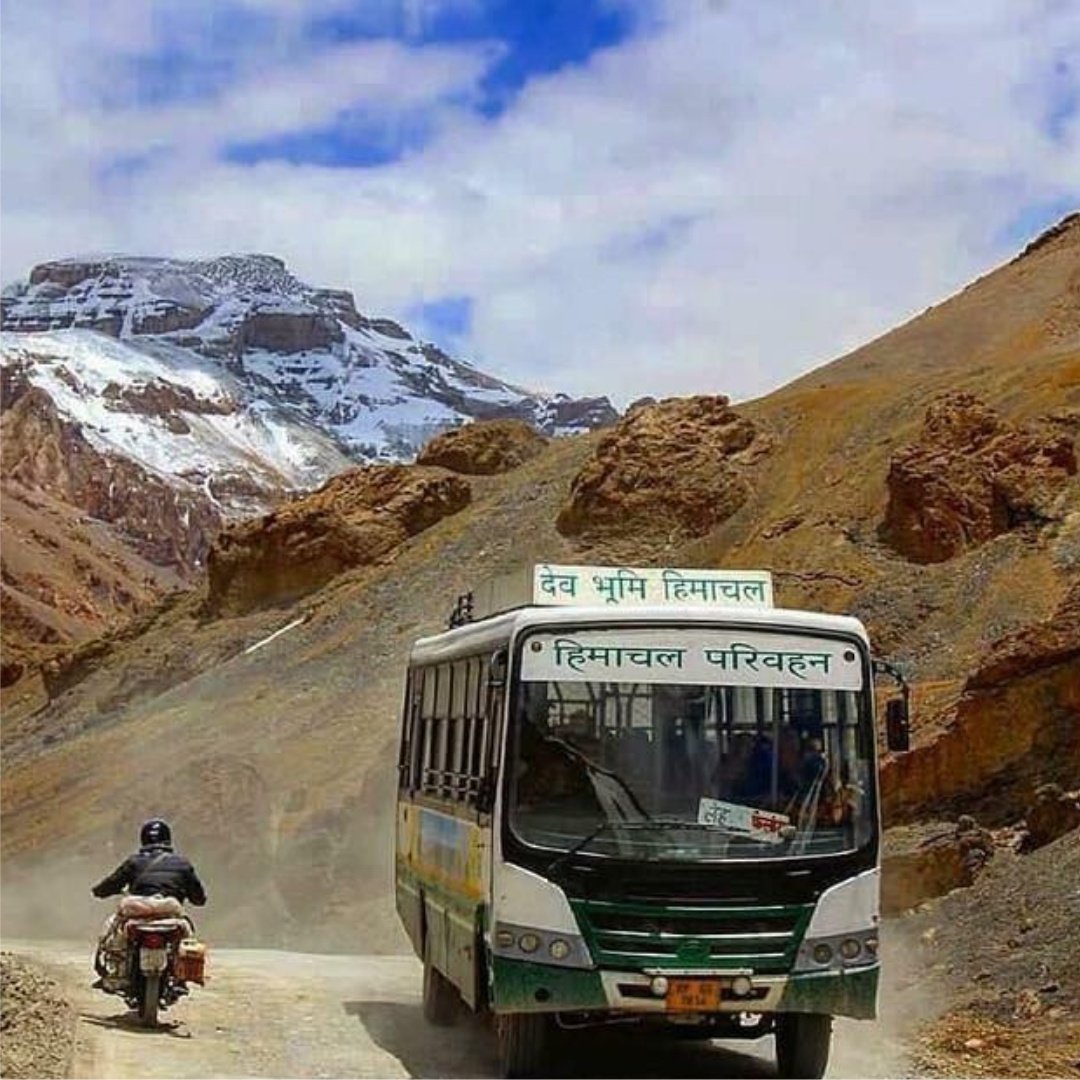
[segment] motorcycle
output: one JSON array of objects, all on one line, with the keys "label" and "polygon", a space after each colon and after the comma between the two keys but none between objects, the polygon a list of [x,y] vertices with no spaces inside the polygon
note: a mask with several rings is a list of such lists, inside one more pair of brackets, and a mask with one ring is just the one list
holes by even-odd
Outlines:
[{"label": "motorcycle", "polygon": [[[188,983],[205,984],[205,946],[194,937],[192,922],[184,915],[129,914],[114,930],[113,942],[122,936],[124,952],[105,952],[102,967],[103,976],[97,985],[106,992],[123,996],[128,1006],[135,1012],[143,1026],[152,1027],[157,1024],[159,1011],[168,1008],[189,993]],[[122,904],[120,916],[126,915]]]}]

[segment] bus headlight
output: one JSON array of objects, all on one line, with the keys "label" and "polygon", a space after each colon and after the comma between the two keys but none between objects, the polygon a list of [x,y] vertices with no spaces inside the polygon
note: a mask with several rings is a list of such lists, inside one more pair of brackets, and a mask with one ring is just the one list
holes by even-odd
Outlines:
[{"label": "bus headlight", "polygon": [[862,950],[862,944],[855,938],[846,938],[841,942],[839,951],[841,956],[844,960],[850,961],[856,959]]},{"label": "bus headlight", "polygon": [[877,963],[878,932],[875,927],[841,934],[805,939],[799,951],[794,970],[805,971],[838,970],[869,966]]},{"label": "bus headlight", "polygon": [[591,968],[595,966],[583,939],[578,935],[561,931],[549,931],[530,927],[498,922],[494,928],[491,938],[493,954],[509,959],[526,960],[536,963],[578,968]]},{"label": "bus headlight", "polygon": [[568,942],[562,939],[556,939],[549,944],[549,953],[552,958],[559,961],[564,960],[568,957],[571,951],[571,947]]}]

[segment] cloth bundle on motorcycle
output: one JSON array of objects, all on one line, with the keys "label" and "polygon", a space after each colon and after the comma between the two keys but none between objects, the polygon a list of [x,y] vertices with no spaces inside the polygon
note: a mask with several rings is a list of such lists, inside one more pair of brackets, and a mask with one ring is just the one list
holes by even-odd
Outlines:
[{"label": "cloth bundle on motorcycle", "polygon": [[118,914],[122,920],[141,919],[184,918],[184,911],[181,902],[174,897],[157,895],[153,896],[141,896],[129,895],[122,899],[118,907]]}]

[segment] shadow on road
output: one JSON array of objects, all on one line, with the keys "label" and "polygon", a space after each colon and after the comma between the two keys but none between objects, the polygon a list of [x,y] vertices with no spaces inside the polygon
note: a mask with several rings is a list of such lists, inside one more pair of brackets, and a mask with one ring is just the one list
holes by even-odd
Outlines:
[{"label": "shadow on road", "polygon": [[141,1025],[137,1015],[131,1012],[116,1013],[110,1016],[103,1016],[80,1011],[79,1017],[81,1021],[90,1025],[147,1036],[168,1036],[173,1038],[188,1039],[192,1038],[190,1030],[181,1030],[184,1021],[160,1021],[154,1028]]},{"label": "shadow on road", "polygon": [[395,1002],[369,1001],[349,1001],[344,1003],[345,1013],[357,1017],[374,1042],[399,1060],[412,1077],[444,1077],[450,1080],[469,1077],[494,1077],[499,1076],[494,1039],[492,1032],[473,1015],[463,1014],[456,1025],[451,1029],[434,1027],[425,1020],[420,1005]]},{"label": "shadow on road", "polygon": [[[771,1038],[737,1045],[707,1041],[695,1042],[626,1030],[585,1029],[557,1032],[552,1047],[552,1061],[545,1073],[553,1077],[640,1078],[685,1077],[718,1078],[727,1077],[757,1080],[775,1077]],[[425,1021],[419,1004],[375,1001],[348,1001],[343,1004],[346,1014],[357,1017],[371,1038],[383,1049],[396,1058],[412,1077],[494,1077],[499,1075],[494,1033],[479,1018],[465,1013],[453,1028],[436,1028]]]}]

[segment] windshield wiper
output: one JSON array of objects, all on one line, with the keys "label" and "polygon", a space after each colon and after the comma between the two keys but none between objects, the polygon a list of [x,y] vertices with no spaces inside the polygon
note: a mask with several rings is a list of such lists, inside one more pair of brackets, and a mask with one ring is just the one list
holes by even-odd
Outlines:
[{"label": "windshield wiper", "polygon": [[549,876],[605,832],[611,829],[624,829],[630,831],[653,831],[694,830],[712,832],[721,832],[733,838],[754,839],[741,833],[713,824],[669,818],[654,818],[641,821],[618,821],[607,819],[599,824],[569,849],[555,858],[549,865],[546,872]]},{"label": "windshield wiper", "polygon": [[658,823],[650,820],[636,821],[617,821],[610,819],[605,819],[570,848],[555,858],[548,866],[546,872],[549,876],[558,868],[589,845],[594,840],[611,828],[620,828],[630,830],[650,829]]},{"label": "windshield wiper", "polygon": [[634,791],[623,777],[614,771],[600,765],[591,759],[570,742],[556,736],[546,736],[545,741],[556,744],[576,760],[590,773],[605,777],[615,782],[625,793],[629,798],[634,808],[643,818],[648,819],[649,815]]}]

